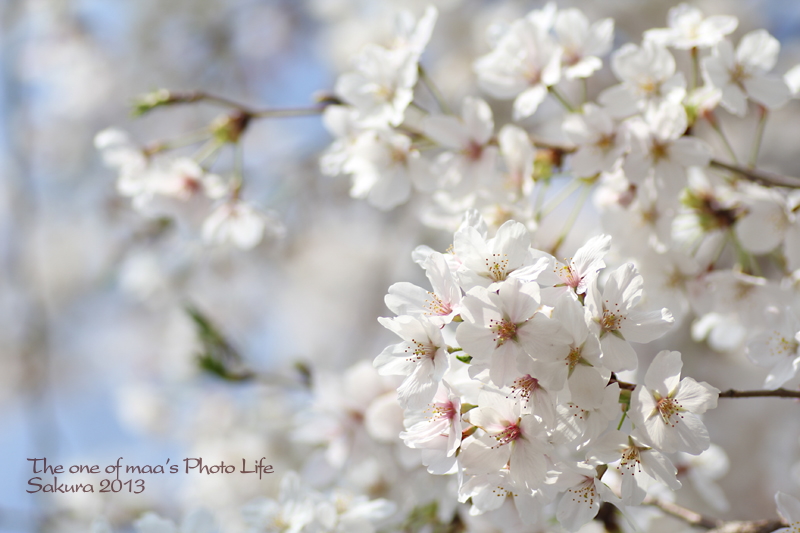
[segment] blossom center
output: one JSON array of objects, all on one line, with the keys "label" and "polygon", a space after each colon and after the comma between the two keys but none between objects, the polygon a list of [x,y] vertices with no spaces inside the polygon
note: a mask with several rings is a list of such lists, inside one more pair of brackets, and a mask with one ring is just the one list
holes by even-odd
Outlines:
[{"label": "blossom center", "polygon": [[575,367],[581,362],[582,356],[582,351],[581,347],[573,347],[570,351],[566,358],[566,363],[569,368],[569,373],[571,374]]},{"label": "blossom center", "polygon": [[684,417],[679,413],[684,410],[681,405],[673,398],[668,396],[660,399],[657,401],[656,408],[665,424],[673,427],[679,422],[678,418]]},{"label": "blossom center", "polygon": [[527,374],[519,378],[514,381],[511,387],[512,391],[512,395],[517,396],[526,402],[530,401],[530,397],[536,390],[540,388],[539,380]]},{"label": "blossom center", "polygon": [[464,152],[468,159],[472,161],[477,161],[481,159],[483,151],[484,146],[472,140],[471,140],[468,145],[465,149]]},{"label": "blossom center", "polygon": [[491,320],[490,322],[495,324],[490,327],[496,334],[494,338],[497,347],[501,346],[509,340],[516,340],[517,329],[517,325],[507,319],[504,319],[500,321]]},{"label": "blossom center", "polygon": [[580,283],[582,278],[572,267],[571,265],[564,265],[557,268],[557,275],[561,278],[565,285],[570,287],[576,289]]},{"label": "blossom center", "polygon": [[624,317],[619,316],[606,309],[604,309],[602,317],[600,320],[600,325],[603,332],[609,332],[618,330],[621,326],[621,322]]},{"label": "blossom center", "polygon": [[181,184],[180,195],[186,198],[194,196],[202,191],[202,185],[200,181],[194,177],[186,175],[182,177]]},{"label": "blossom center", "polygon": [[452,402],[448,401],[443,403],[437,403],[433,404],[432,413],[432,419],[435,420],[443,420],[441,419],[451,420],[456,417],[456,411],[455,407]]},{"label": "blossom center", "polygon": [[773,331],[774,335],[778,338],[777,342],[772,343],[771,351],[772,355],[779,356],[784,356],[795,357],[800,346],[797,340],[793,338],[787,338],[781,335],[778,331]]},{"label": "blossom center", "polygon": [[429,310],[428,315],[444,316],[449,315],[452,311],[450,304],[443,301],[439,296],[432,292],[428,292],[431,298],[426,300],[425,301],[425,308]]},{"label": "blossom center", "polygon": [[486,259],[485,263],[491,279],[496,282],[504,281],[507,277],[508,259],[506,254],[498,254],[494,253],[490,258]]},{"label": "blossom center", "polygon": [[405,352],[409,354],[407,361],[412,362],[419,362],[425,359],[433,360],[438,349],[439,348],[429,343],[423,343],[411,338],[411,345],[406,347]]},{"label": "blossom center", "polygon": [[508,444],[516,440],[522,436],[522,431],[520,427],[516,423],[512,423],[503,430],[495,435],[494,436],[498,443],[494,448]]},{"label": "blossom center", "polygon": [[669,159],[669,145],[658,141],[654,141],[651,147],[651,156],[654,163],[656,163],[660,161]]},{"label": "blossom center", "polygon": [[612,132],[612,133],[602,135],[595,144],[597,148],[605,152],[611,150],[614,146],[616,138],[616,134]]},{"label": "blossom center", "polygon": [[641,472],[641,458],[639,448],[635,446],[628,447],[622,453],[621,459],[618,468],[618,470],[622,476],[627,472],[631,475],[635,475],[636,471]]},{"label": "blossom center", "polygon": [[584,482],[567,490],[572,497],[572,501],[591,506],[593,505],[595,501],[599,499],[595,489],[594,480],[593,478],[586,477]]},{"label": "blossom center", "polygon": [[738,63],[734,66],[733,70],[729,71],[730,78],[730,82],[739,85],[741,88],[744,81],[752,77],[747,71],[743,65]]}]

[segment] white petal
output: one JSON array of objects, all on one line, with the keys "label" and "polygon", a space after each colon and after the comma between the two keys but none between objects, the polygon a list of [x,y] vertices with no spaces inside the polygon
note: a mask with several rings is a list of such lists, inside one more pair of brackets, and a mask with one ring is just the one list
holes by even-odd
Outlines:
[{"label": "white petal", "polygon": [[790,524],[800,521],[800,500],[785,493],[778,491],[775,496],[775,499],[779,514]]},{"label": "white petal", "polygon": [[519,120],[533,115],[547,95],[547,89],[543,84],[538,84],[525,90],[515,99],[513,109],[514,120]]},{"label": "white petal", "polygon": [[743,80],[743,84],[749,96],[754,100],[770,109],[776,109],[786,104],[791,97],[791,93],[789,88],[783,79],[777,78],[758,76]]},{"label": "white petal", "polygon": [[705,382],[696,382],[693,378],[687,377],[680,382],[679,389],[675,398],[684,409],[696,414],[701,414],[710,409],[716,408],[719,390]]},{"label": "white petal", "polygon": [[658,353],[652,362],[645,376],[645,386],[649,389],[657,391],[662,397],[666,397],[677,391],[680,383],[680,376],[682,368],[681,354],[676,351],[669,351],[665,350]]},{"label": "white petal", "polygon": [[775,65],[780,48],[780,42],[769,34],[766,30],[760,29],[751,32],[742,37],[736,51],[736,58],[738,62],[750,67],[754,67],[765,72],[771,70]]}]

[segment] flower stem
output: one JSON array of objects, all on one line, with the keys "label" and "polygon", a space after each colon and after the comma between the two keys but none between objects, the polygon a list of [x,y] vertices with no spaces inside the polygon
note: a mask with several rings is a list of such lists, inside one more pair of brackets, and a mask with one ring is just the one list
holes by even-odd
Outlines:
[{"label": "flower stem", "polygon": [[709,118],[709,122],[714,130],[720,138],[725,148],[734,164],[738,165],[738,159],[728,139],[716,118]]},{"label": "flower stem", "polygon": [[584,185],[580,195],[574,206],[572,211],[569,216],[561,233],[556,240],[550,253],[555,256],[558,250],[568,235],[575,223],[582,210],[585,203],[592,189],[589,185]]},{"label": "flower stem", "polygon": [[623,411],[622,415],[619,422],[617,429],[618,431],[621,430],[623,423],[626,418],[627,414],[627,411]]},{"label": "flower stem", "polygon": [[540,218],[546,216],[571,195],[575,191],[581,186],[581,180],[576,178],[564,186],[556,197],[550,201],[547,205],[544,206],[540,212]]},{"label": "flower stem", "polygon": [[537,187],[534,211],[534,219],[538,222],[541,218],[542,206],[546,195],[550,185],[550,179],[542,179],[537,182]]},{"label": "flower stem", "polygon": [[759,120],[752,150],[750,156],[748,167],[752,169],[756,165],[761,146],[763,140],[763,136],[768,116],[768,110],[763,106],[759,106],[760,117]]},{"label": "flower stem", "polygon": [[213,155],[221,148],[222,144],[217,138],[212,138],[202,146],[198,152],[194,157],[198,164],[202,166],[203,162],[210,158]]},{"label": "flower stem", "polygon": [[441,111],[446,114],[452,114],[450,109],[443,95],[421,64],[419,64],[418,67],[419,77],[426,86],[436,101]]},{"label": "flower stem", "polygon": [[549,86],[548,90],[562,105],[568,112],[572,113],[577,112],[575,108],[560,92],[555,86]]}]

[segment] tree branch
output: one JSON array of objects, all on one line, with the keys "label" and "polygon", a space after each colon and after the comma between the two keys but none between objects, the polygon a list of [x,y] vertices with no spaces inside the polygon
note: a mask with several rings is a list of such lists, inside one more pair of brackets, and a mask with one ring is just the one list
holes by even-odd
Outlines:
[{"label": "tree branch", "polygon": [[739,175],[747,179],[766,186],[778,186],[796,188],[800,188],[800,178],[786,176],[779,174],[752,169],[736,165],[725,163],[715,159],[710,160],[710,166],[714,168],[726,170]]},{"label": "tree branch", "polygon": [[787,525],[777,520],[759,520],[757,521],[735,521],[727,522],[716,528],[710,530],[706,533],[770,533]]},{"label": "tree branch", "polygon": [[738,398],[761,397],[775,397],[800,399],[800,391],[796,391],[781,388],[773,390],[761,390],[739,391],[732,389],[719,393],[719,398]]},{"label": "tree branch", "polygon": [[698,513],[673,503],[655,498],[646,498],[642,504],[656,507],[665,513],[669,515],[680,519],[692,526],[700,527],[705,529],[714,530],[725,526],[725,522],[720,520],[704,516]]}]

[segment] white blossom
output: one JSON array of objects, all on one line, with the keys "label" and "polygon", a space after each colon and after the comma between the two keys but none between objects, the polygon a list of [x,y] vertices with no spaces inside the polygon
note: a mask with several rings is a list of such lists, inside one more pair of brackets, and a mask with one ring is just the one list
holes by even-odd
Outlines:
[{"label": "white blossom", "polygon": [[710,444],[708,433],[704,425],[698,416],[708,410],[716,407],[719,390],[703,382],[698,382],[688,377],[680,379],[682,364],[680,353],[664,350],[656,356],[645,375],[644,386],[638,385],[631,398],[630,416],[650,445],[665,453],[680,451],[696,455],[708,448]]},{"label": "white blossom", "polygon": [[702,62],[704,79],[709,84],[720,89],[722,93],[721,105],[735,115],[744,116],[747,110],[747,97],[770,109],[775,109],[786,103],[790,96],[789,88],[782,79],[766,75],[775,65],[780,48],[779,42],[764,30],[756,30],[744,35],[735,51],[730,41],[724,40],[717,44],[712,55],[704,58]]}]

